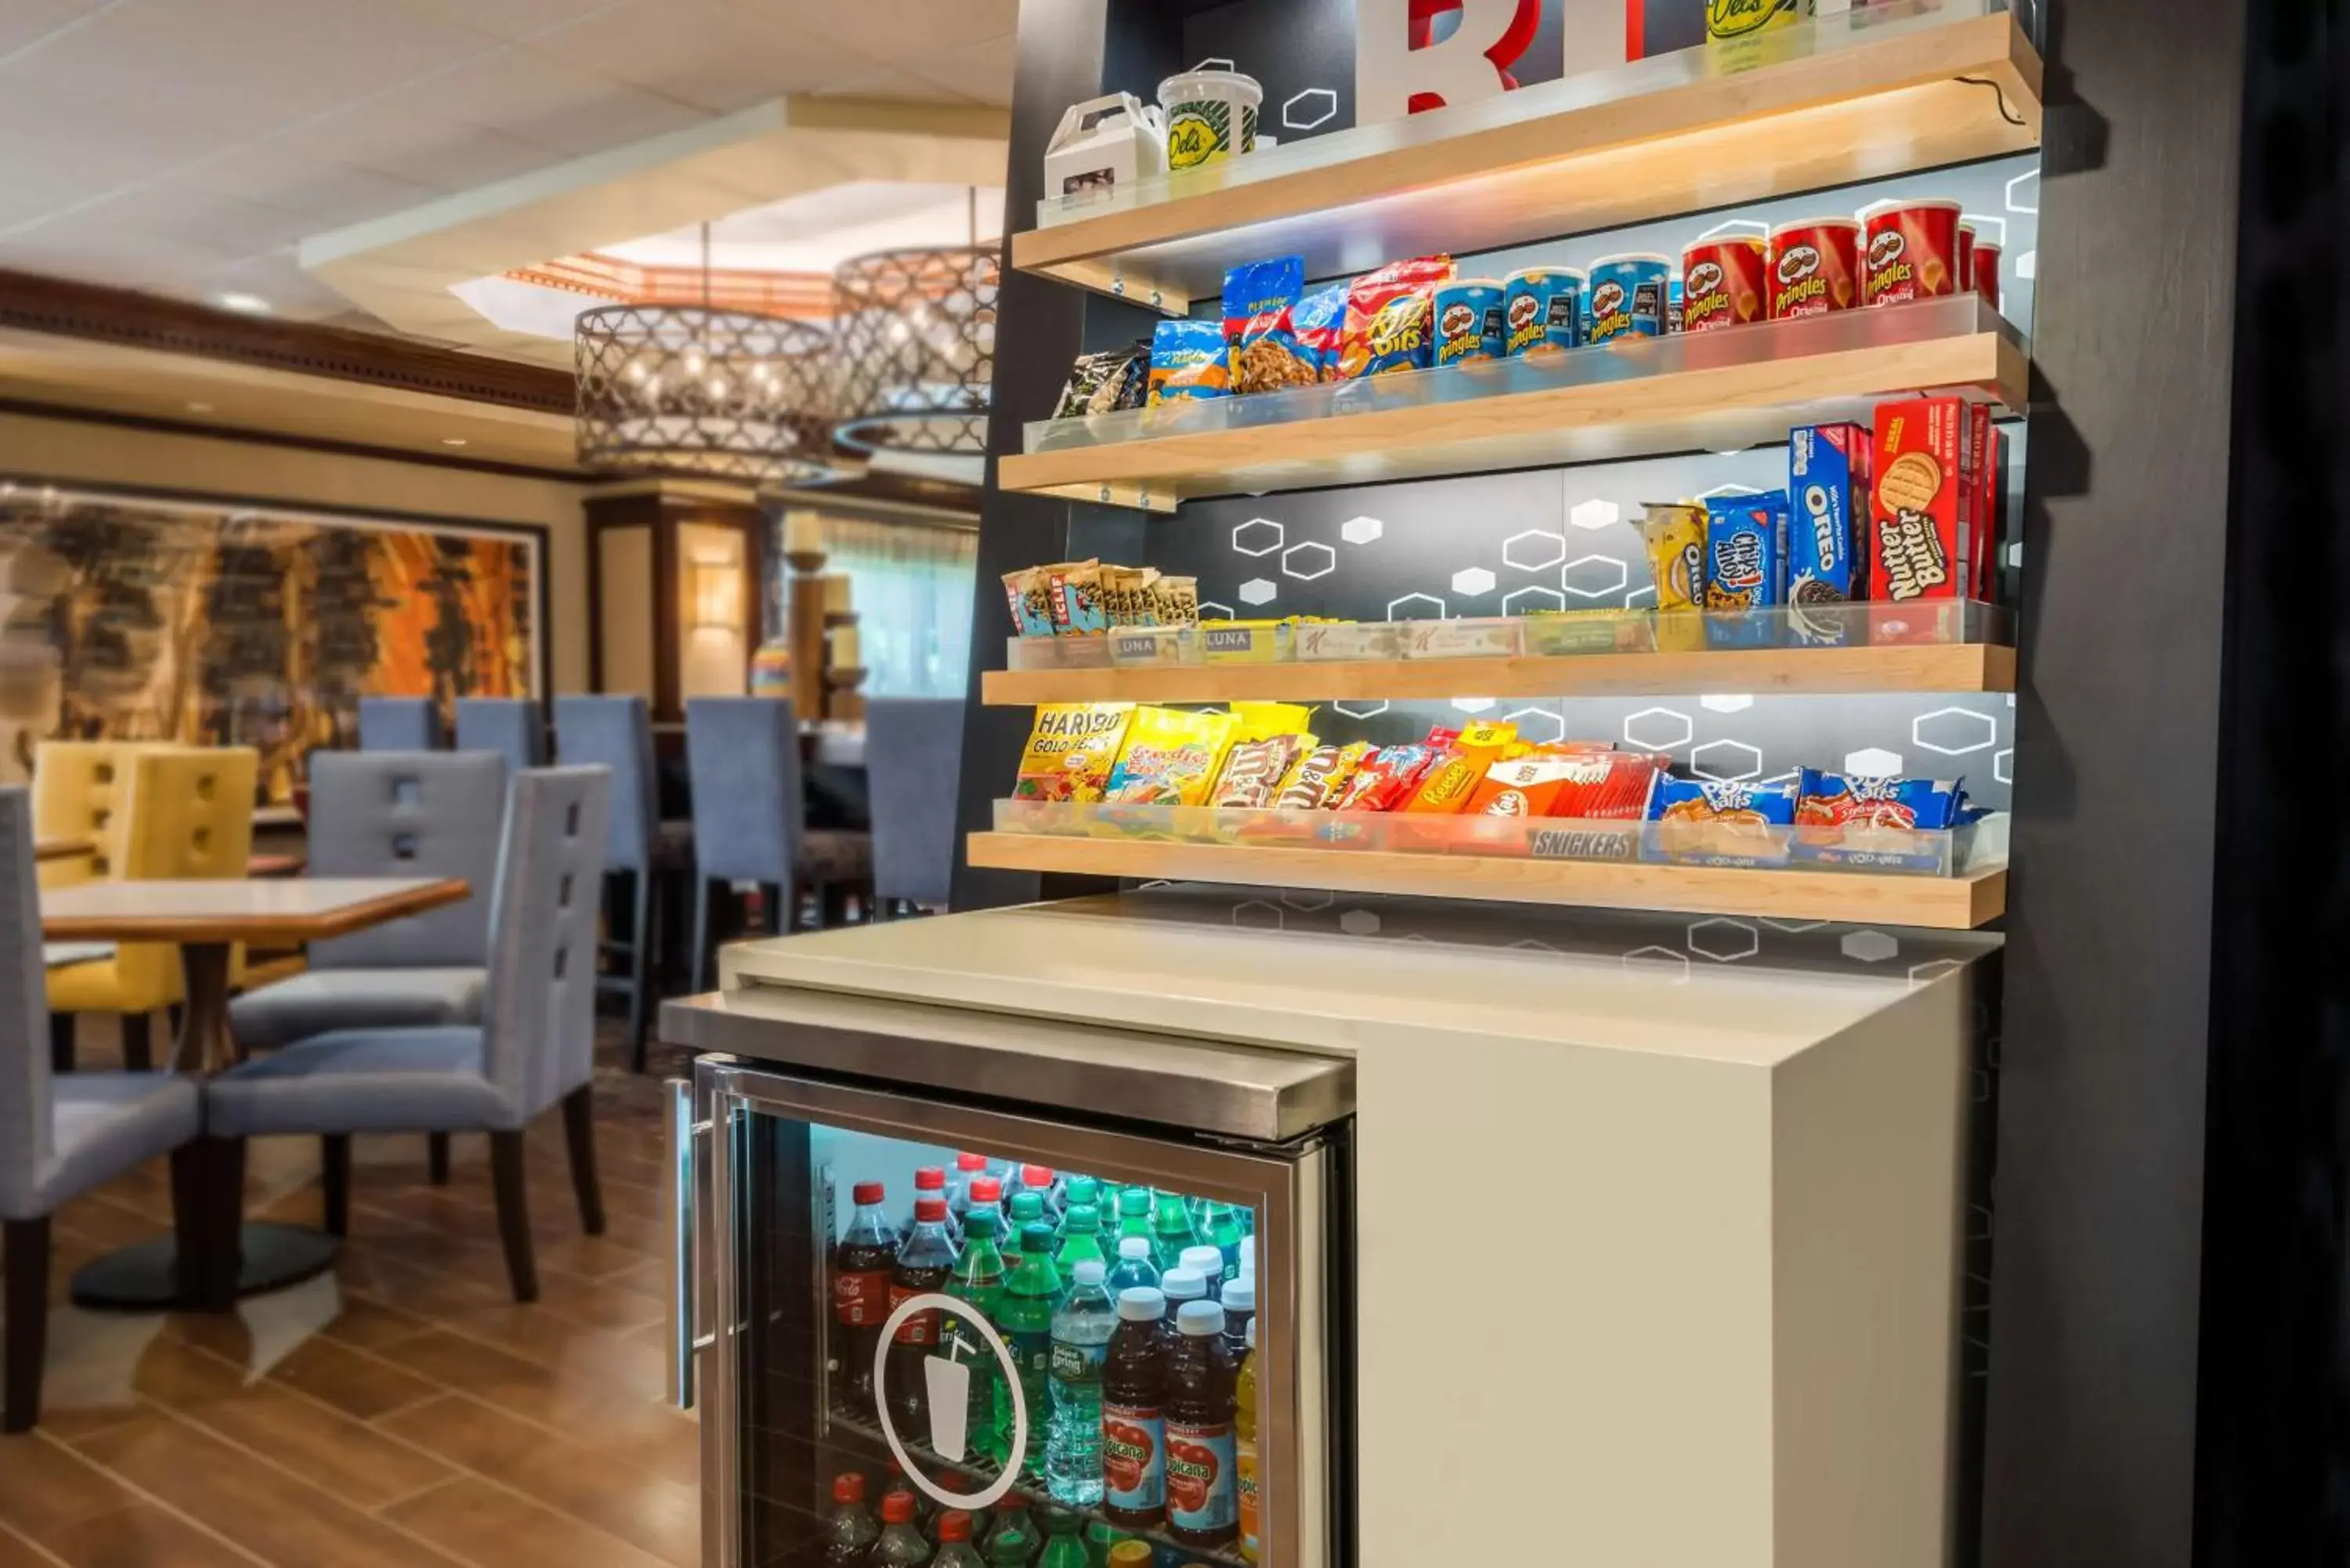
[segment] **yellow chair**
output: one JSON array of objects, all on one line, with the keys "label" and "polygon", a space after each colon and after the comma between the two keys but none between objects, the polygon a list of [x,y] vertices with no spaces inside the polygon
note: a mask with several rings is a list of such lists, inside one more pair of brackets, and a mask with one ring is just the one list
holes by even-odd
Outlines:
[{"label": "yellow chair", "polygon": [[46,889],[99,878],[107,875],[105,867],[120,858],[125,818],[123,809],[130,785],[129,758],[156,743],[109,742],[45,742],[36,749],[33,792],[36,836],[42,838],[86,840],[97,846],[92,854],[45,863],[39,867],[39,886]]},{"label": "yellow chair", "polygon": [[[259,755],[250,748],[201,748],[156,743],[117,746],[111,757],[83,754],[87,743],[75,743],[57,763],[68,778],[55,786],[68,799],[74,781],[84,786],[84,832],[100,845],[90,865],[95,874],[121,880],[243,877],[249,859]],[[125,1063],[136,1070],[151,1064],[151,1014],[184,998],[179,950],[175,944],[122,943],[109,958],[48,971],[47,993],[53,1017],[52,1052],[60,1071],[72,1065],[72,1015],[99,1012],[121,1016]],[[36,756],[36,819],[53,748],[45,745]]]}]

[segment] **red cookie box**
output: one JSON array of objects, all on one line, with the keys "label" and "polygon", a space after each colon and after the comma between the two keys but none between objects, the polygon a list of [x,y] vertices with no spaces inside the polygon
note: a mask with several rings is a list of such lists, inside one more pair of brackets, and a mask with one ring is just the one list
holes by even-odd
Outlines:
[{"label": "red cookie box", "polygon": [[1975,413],[1966,400],[1950,396],[1880,404],[1875,413],[1869,506],[1871,640],[1876,643],[1937,643],[1954,639],[1974,577],[1970,532],[1975,492]]}]

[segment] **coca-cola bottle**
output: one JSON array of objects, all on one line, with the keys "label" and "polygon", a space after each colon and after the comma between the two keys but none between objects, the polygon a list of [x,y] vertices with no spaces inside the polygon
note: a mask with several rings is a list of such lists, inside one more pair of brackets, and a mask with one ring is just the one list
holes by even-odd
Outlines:
[{"label": "coca-cola bottle", "polygon": [[880,1181],[858,1182],[853,1189],[855,1209],[847,1232],[834,1253],[831,1292],[838,1342],[835,1369],[838,1386],[854,1413],[871,1418],[876,1408],[873,1371],[881,1326],[889,1313],[889,1295],[899,1240],[884,1210],[887,1191]]}]

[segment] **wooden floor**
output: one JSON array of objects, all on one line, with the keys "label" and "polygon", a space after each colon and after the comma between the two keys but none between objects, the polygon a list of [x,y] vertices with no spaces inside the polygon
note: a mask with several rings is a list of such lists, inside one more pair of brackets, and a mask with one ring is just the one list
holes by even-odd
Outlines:
[{"label": "wooden floor", "polygon": [[[508,1293],[490,1199],[485,1139],[459,1139],[452,1185],[428,1185],[421,1137],[358,1140],[350,1242],[334,1276],[244,1303],[236,1317],[99,1315],[64,1304],[65,1278],[90,1256],[169,1230],[168,1180],[161,1162],[60,1211],[45,1420],[33,1436],[0,1439],[0,1568],[654,1568],[699,1563],[698,1428],[661,1401],[666,1234],[659,1214],[659,1074],[632,1079],[608,1034],[598,1079],[598,1137],[609,1231],[582,1236],[568,1185],[559,1114],[531,1129],[529,1176],[543,1300],[519,1307]],[[314,1223],[319,1211],[314,1141],[255,1144],[248,1212]]]}]

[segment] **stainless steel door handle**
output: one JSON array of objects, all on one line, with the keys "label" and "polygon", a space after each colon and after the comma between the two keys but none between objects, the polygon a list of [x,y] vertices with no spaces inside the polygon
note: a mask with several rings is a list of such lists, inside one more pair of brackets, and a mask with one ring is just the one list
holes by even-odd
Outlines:
[{"label": "stainless steel door handle", "polygon": [[690,1079],[670,1079],[666,1084],[669,1098],[663,1129],[667,1157],[663,1168],[663,1210],[672,1230],[671,1272],[665,1304],[672,1353],[666,1377],[670,1399],[681,1408],[692,1409],[696,1396],[696,1355],[715,1340],[702,1332],[697,1304],[694,1210],[699,1140],[710,1131],[711,1123],[695,1119],[694,1086]]}]

